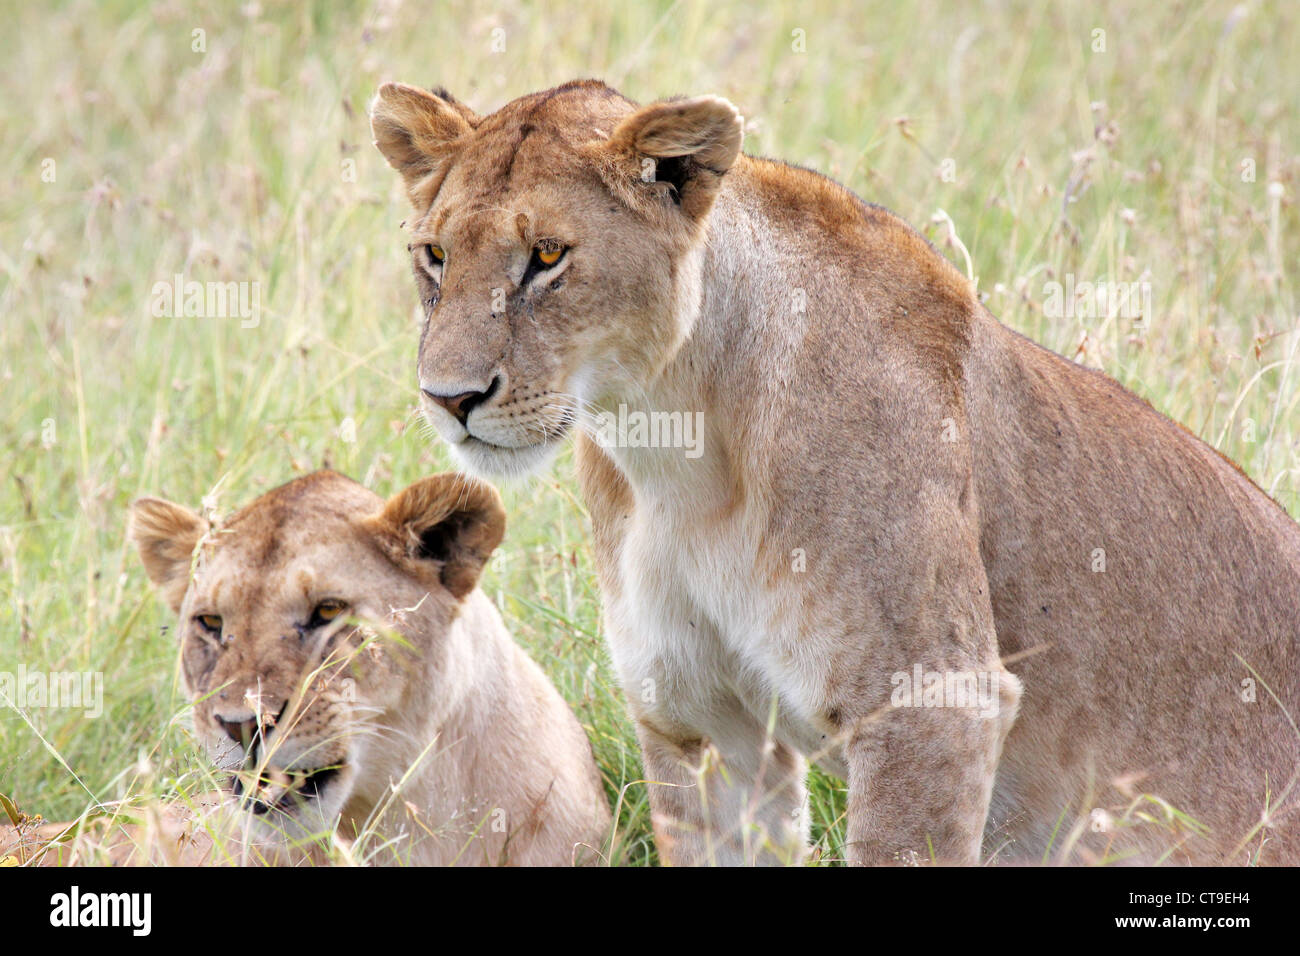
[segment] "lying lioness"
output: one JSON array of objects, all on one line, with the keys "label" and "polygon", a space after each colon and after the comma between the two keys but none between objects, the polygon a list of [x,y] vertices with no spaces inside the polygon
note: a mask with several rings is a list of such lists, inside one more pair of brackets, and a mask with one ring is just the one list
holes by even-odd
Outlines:
[{"label": "lying lioness", "polygon": [[[475,584],[505,530],[500,499],[491,487],[450,474],[425,478],[384,502],[367,489],[333,472],[319,471],[269,492],[219,526],[178,505],[148,497],[133,503],[130,532],[151,579],[179,617],[183,676],[194,703],[195,726],[217,766],[236,772],[237,825],[217,829],[219,837],[241,837],[261,857],[286,862],[278,847],[335,828],[345,840],[367,826],[389,845],[386,859],[415,864],[491,864],[554,865],[596,860],[611,820],[589,743],[571,711],[534,662],[512,641],[493,605]],[[209,846],[188,847],[182,862],[194,862]],[[173,812],[156,829],[183,831]],[[183,832],[207,837],[208,823]]]},{"label": "lying lioness", "polygon": [[521,98],[483,117],[444,92],[386,83],[371,109],[376,146],[401,174],[412,205],[409,245],[426,318],[417,361],[424,412],[466,468],[488,475],[518,474],[543,462],[576,423],[580,475],[604,591],[610,646],[639,728],[662,855],[674,863],[799,858],[806,838],[805,757],[849,781],[847,857],[855,861],[1026,859],[1300,862],[1296,816],[1300,702],[1300,527],[1227,460],[1104,376],[1065,361],[997,323],[968,281],[903,221],[814,172],[741,155],[742,120],[730,103],[713,96],[637,105],[601,83],[585,80]]}]

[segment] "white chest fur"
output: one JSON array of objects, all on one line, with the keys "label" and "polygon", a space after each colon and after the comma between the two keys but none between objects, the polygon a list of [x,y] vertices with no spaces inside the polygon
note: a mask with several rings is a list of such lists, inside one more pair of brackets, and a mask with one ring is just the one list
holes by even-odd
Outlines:
[{"label": "white chest fur", "polygon": [[711,737],[726,737],[737,730],[723,724],[738,717],[770,727],[777,740],[840,773],[838,755],[826,752],[825,729],[816,717],[825,711],[824,688],[828,687],[830,653],[818,653],[819,638],[801,628],[801,603],[797,593],[776,591],[764,584],[756,568],[759,541],[742,511],[723,521],[703,522],[692,497],[677,487],[649,490],[642,488],[627,522],[620,563],[621,593],[608,605],[611,650],[628,694],[640,705]]}]

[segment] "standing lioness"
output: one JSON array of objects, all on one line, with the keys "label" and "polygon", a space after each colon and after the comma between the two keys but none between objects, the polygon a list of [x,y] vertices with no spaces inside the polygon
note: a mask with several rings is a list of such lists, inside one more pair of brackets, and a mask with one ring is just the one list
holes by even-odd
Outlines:
[{"label": "standing lioness", "polygon": [[[576,423],[581,484],[591,514],[612,652],[638,726],[662,852],[672,862],[797,858],[805,838],[805,757],[849,781],[848,856],[855,861],[979,861],[982,846],[999,858],[1300,862],[1295,810],[1300,704],[1300,527],[1225,459],[1104,376],[1071,364],[998,324],[959,273],[908,225],[817,173],[740,155],[741,117],[715,96],[638,105],[590,80],[521,98],[483,118],[446,94],[388,83],[372,106],[376,145],[403,177],[417,215],[410,227],[416,278],[427,313],[417,366],[425,412],[465,466],[484,474],[516,474],[544,461]],[[694,424],[689,447],[663,447],[664,426]]]}]

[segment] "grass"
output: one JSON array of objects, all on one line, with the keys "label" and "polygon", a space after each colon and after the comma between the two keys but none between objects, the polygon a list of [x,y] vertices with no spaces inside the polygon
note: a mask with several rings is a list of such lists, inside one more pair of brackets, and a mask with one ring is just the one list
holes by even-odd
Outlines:
[{"label": "grass", "polygon": [[[1053,349],[1106,371],[1230,456],[1294,514],[1300,513],[1300,335],[1291,265],[1297,260],[1297,9],[1292,5],[989,2],[978,7],[930,0],[868,8],[829,3],[653,2],[626,4],[441,3],[233,4],[210,2],[20,4],[5,0],[0,54],[5,80],[0,122],[0,668],[104,672],[104,714],[93,721],[70,709],[0,707],[0,791],[53,820],[132,793],[189,793],[197,762],[164,609],[123,537],[127,502],[144,492],[229,509],[300,473],[329,464],[386,495],[450,462],[412,426],[417,312],[399,223],[408,213],[396,178],[371,147],[365,105],[382,79],[444,85],[480,111],[576,76],[598,75],[636,99],[708,91],[730,97],[748,117],[746,151],[810,165],[908,218],[975,277],[994,315]],[[546,476],[504,489],[510,530],[483,583],[519,641],[542,663],[590,734],[611,798],[622,797],[615,863],[655,861],[637,747],[604,651],[586,519],[566,453]],[[260,321],[152,315],[153,287],[179,273],[192,280],[259,283]],[[1153,310],[1144,320],[1045,315],[1046,282],[1149,282]],[[820,854],[833,860],[843,839],[843,784],[815,774],[811,815]]]}]

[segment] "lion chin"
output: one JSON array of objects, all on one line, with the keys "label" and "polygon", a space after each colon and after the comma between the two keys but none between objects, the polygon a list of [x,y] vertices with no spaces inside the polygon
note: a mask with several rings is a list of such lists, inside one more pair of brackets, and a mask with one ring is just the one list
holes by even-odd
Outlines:
[{"label": "lion chin", "polygon": [[509,448],[493,444],[468,435],[462,442],[448,445],[457,466],[468,473],[487,480],[497,479],[512,480],[529,477],[546,470],[558,454],[563,445],[563,439],[556,439],[517,448]]}]

